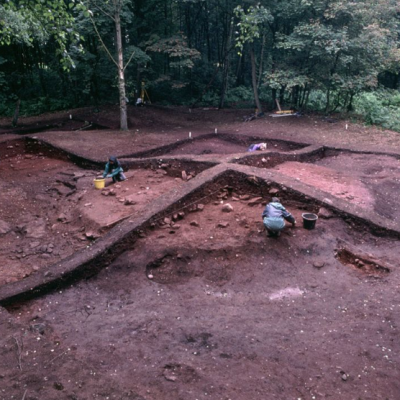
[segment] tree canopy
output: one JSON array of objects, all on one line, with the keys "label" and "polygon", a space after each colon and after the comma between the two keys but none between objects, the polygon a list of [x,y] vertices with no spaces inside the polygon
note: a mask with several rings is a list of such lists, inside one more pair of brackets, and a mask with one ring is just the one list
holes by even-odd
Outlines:
[{"label": "tree canopy", "polygon": [[[353,109],[355,96],[385,87],[398,91],[400,67],[400,6],[397,0],[290,0],[284,1],[182,0],[3,0],[0,5],[0,114],[11,115],[19,98],[22,113],[36,113],[71,107],[136,100],[143,81],[152,101],[168,104],[244,105],[271,108],[277,98],[284,104],[298,108],[320,108],[327,112]],[[121,34],[118,40],[117,15]],[[126,92],[121,95],[122,81]],[[121,70],[125,74],[121,82]]]}]

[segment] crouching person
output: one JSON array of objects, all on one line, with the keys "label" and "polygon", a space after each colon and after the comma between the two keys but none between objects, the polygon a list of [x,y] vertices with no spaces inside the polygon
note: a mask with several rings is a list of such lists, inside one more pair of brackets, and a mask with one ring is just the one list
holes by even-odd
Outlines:
[{"label": "crouching person", "polygon": [[280,202],[279,198],[273,196],[272,202],[268,203],[264,210],[262,214],[263,222],[269,236],[273,236],[278,237],[285,226],[285,220],[291,223],[294,228],[296,222],[294,217],[285,208]]},{"label": "crouching person", "polygon": [[110,156],[108,161],[105,167],[105,170],[103,174],[103,178],[112,178],[112,179],[114,183],[118,181],[123,181],[127,179],[123,172],[123,170],[120,163],[116,157],[114,156]]},{"label": "crouching person", "polygon": [[259,151],[263,151],[267,149],[267,143],[258,143],[256,144],[252,144],[248,147],[247,151],[249,152],[253,152],[259,150]]}]

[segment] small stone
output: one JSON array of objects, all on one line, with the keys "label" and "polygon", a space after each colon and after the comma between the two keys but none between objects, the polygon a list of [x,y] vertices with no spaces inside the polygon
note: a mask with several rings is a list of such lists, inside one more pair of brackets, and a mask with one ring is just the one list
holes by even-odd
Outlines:
[{"label": "small stone", "polygon": [[63,213],[62,213],[58,216],[57,220],[61,222],[63,222],[67,220],[67,218],[65,214]]},{"label": "small stone", "polygon": [[320,269],[324,267],[325,263],[321,261],[315,261],[313,264],[314,267],[318,269]]},{"label": "small stone", "polygon": [[190,224],[192,226],[199,227],[199,223],[195,220],[193,221],[191,221]]},{"label": "small stone", "polygon": [[178,213],[178,215],[179,219],[183,219],[185,217],[185,213],[182,211]]},{"label": "small stone", "polygon": [[225,203],[222,207],[222,212],[230,213],[231,212],[234,210],[232,206],[228,203],[226,205]]},{"label": "small stone", "polygon": [[198,212],[199,211],[203,211],[204,209],[204,204],[198,204],[197,207]]},{"label": "small stone", "polygon": [[92,203],[87,203],[83,206],[86,207],[92,206]]},{"label": "small stone", "polygon": [[187,177],[188,179],[186,172],[184,171],[182,171],[181,175],[182,173],[182,180],[187,181]]},{"label": "small stone", "polygon": [[170,225],[171,223],[171,219],[167,217],[165,217],[163,221],[164,221],[165,224]]},{"label": "small stone", "polygon": [[341,378],[343,381],[347,381],[348,377],[347,374],[343,373],[342,375],[341,373]]},{"label": "small stone", "polygon": [[0,220],[0,236],[8,233],[12,230],[11,225],[6,222],[7,221]]},{"label": "small stone", "polygon": [[220,228],[227,228],[229,226],[229,222],[221,222],[217,224],[217,227]]},{"label": "small stone", "polygon": [[319,211],[318,212],[318,216],[321,218],[325,219],[329,219],[333,217],[333,213],[324,207],[321,207]]},{"label": "small stone", "polygon": [[149,274],[148,277],[149,279],[153,279],[153,275],[151,274]]},{"label": "small stone", "polygon": [[174,213],[172,217],[173,221],[177,221],[179,218],[177,213]]},{"label": "small stone", "polygon": [[271,188],[269,191],[269,194],[274,195],[279,193],[279,189],[275,188]]},{"label": "small stone", "polygon": [[251,196],[247,194],[245,195],[241,195],[239,196],[240,200],[245,200],[243,201],[249,200]]},{"label": "small stone", "polygon": [[180,229],[181,225],[179,224],[175,224],[171,227],[174,229]]},{"label": "small stone", "polygon": [[99,235],[92,231],[89,231],[85,233],[86,238],[89,239],[96,239],[100,236]]},{"label": "small stone", "polygon": [[248,205],[252,207],[258,205],[262,203],[263,199],[262,197],[258,197],[251,199],[248,203]]}]

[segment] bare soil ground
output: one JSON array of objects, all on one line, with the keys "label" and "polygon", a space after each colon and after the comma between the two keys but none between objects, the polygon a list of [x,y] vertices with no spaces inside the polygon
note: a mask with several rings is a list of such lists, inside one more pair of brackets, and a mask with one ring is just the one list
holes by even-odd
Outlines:
[{"label": "bare soil ground", "polygon": [[[374,235],[366,226],[323,209],[313,231],[302,229],[301,214],[306,211],[319,212],[312,202],[284,201],[298,222],[297,228],[286,228],[280,238],[267,238],[261,222],[261,213],[267,198],[258,201],[234,185],[199,201],[204,205],[160,219],[108,267],[95,276],[27,302],[0,308],[0,399],[130,399],[134,400],[257,399],[328,399],[397,400],[400,389],[398,378],[400,346],[398,342],[400,315],[398,241],[395,237]],[[188,137],[214,132],[237,133],[244,143],[216,139],[192,142],[173,149],[168,155],[220,155],[245,153],[251,138],[284,139],[305,143],[400,153],[400,134],[351,124],[343,119],[332,124],[317,116],[265,118],[244,124],[239,111],[144,108],[131,110],[131,132],[117,133],[118,116],[113,107],[98,113],[83,109],[22,120],[21,133],[8,127],[9,121],[0,121],[0,211],[0,285],[10,284],[47,268],[96,240],[126,218],[138,218],[153,200],[187,183],[164,168],[128,170],[128,180],[97,191],[92,186],[99,169],[82,169],[71,162],[27,150],[22,143],[11,140],[36,129],[31,135],[79,155],[105,161],[110,154],[127,155],[171,144]],[[275,166],[275,170],[379,215],[397,220],[400,170],[398,156],[342,152],[310,163],[288,162]],[[74,131],[91,122],[99,129]],[[223,212],[222,206],[231,203],[233,212]],[[275,150],[287,151],[283,144]],[[50,126],[44,133],[38,128]]]},{"label": "bare soil ground", "polygon": [[39,155],[22,154],[8,159],[0,164],[0,173],[3,178],[0,182],[0,188],[2,195],[0,229],[0,284],[15,282],[74,253],[105,233],[117,223],[128,217],[138,215],[145,206],[155,198],[184,182],[180,179],[176,179],[166,176],[165,171],[139,170],[126,172],[128,180],[111,186],[111,179],[103,191],[94,190],[93,180],[100,172],[95,170],[82,170],[71,163]]}]

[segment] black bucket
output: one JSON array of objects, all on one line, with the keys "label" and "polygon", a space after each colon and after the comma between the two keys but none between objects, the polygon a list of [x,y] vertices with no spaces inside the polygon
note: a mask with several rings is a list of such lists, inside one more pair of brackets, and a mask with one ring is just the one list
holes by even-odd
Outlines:
[{"label": "black bucket", "polygon": [[310,213],[304,213],[302,214],[303,222],[303,227],[306,229],[311,230],[315,228],[316,220],[317,222],[318,217],[316,214]]}]

